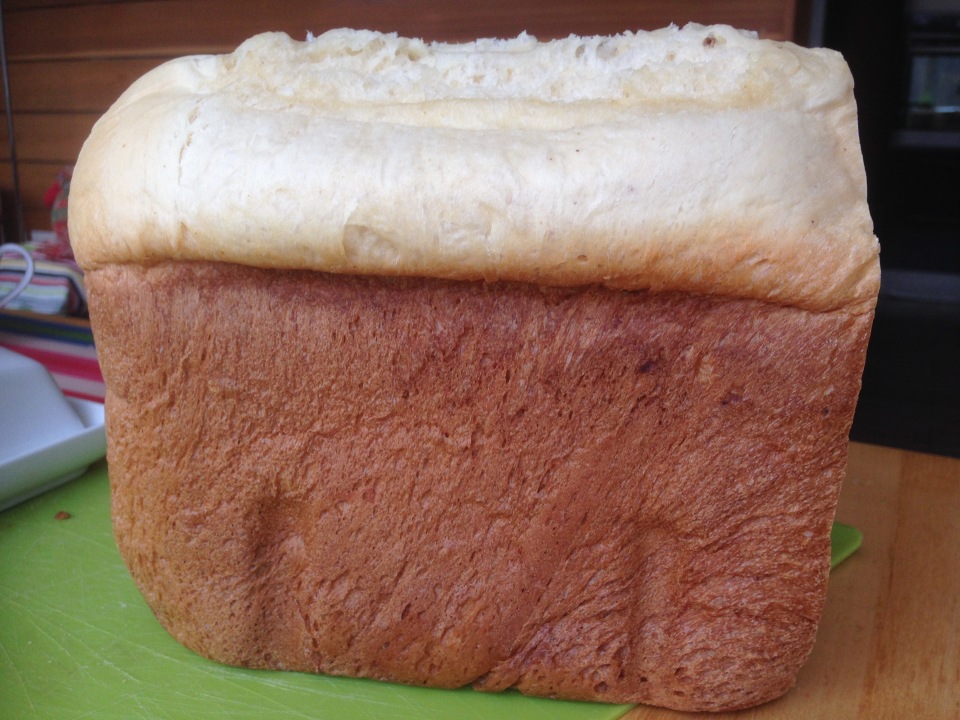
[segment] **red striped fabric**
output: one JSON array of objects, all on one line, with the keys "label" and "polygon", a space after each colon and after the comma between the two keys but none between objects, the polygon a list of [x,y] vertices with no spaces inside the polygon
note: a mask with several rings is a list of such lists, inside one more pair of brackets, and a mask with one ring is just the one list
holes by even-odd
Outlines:
[{"label": "red striped fabric", "polygon": [[38,361],[46,367],[65,395],[103,403],[105,392],[103,379],[97,358],[93,337],[88,322],[73,318],[40,315],[26,312],[3,310],[0,314],[0,345]]}]

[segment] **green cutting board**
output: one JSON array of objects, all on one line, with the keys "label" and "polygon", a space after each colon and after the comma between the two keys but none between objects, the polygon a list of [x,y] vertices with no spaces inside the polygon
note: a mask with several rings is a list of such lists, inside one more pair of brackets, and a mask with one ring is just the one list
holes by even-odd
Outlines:
[{"label": "green cutting board", "polygon": [[[0,717],[4,720],[140,719],[191,720],[214,718],[288,720],[322,718],[434,720],[506,718],[604,720],[621,717],[631,706],[567,702],[525,697],[517,693],[485,694],[468,689],[449,691],[407,687],[380,682],[280,672],[236,669],[205,660],[179,645],[158,624],[129,577],[113,541],[109,515],[109,486],[105,464],[100,463],[78,480],[0,514]],[[55,518],[62,510],[70,518]]]},{"label": "green cutting board", "polygon": [[[213,718],[289,720],[324,718],[431,720],[453,718],[460,720],[500,718],[602,720],[621,717],[631,706],[565,702],[525,697],[517,693],[485,694],[466,689],[454,691],[413,688],[372,681],[231,668],[203,659],[177,644],[159,625],[134,586],[114,545],[109,516],[109,486],[105,464],[101,462],[78,480],[0,514],[0,716],[5,720],[141,719],[186,720]],[[835,564],[859,546],[859,532],[840,525],[833,533]]]}]

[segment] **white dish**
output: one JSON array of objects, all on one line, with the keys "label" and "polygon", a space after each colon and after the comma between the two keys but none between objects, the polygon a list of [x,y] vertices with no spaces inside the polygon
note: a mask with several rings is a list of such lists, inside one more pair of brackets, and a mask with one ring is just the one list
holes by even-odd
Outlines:
[{"label": "white dish", "polygon": [[46,370],[39,363],[0,347],[0,398],[4,399],[0,413],[0,511],[77,477],[92,463],[105,455],[106,447],[103,404],[64,397]]},{"label": "white dish", "polygon": [[38,362],[19,353],[0,347],[0,463],[71,437],[84,429],[83,422],[68,402],[45,367]]}]

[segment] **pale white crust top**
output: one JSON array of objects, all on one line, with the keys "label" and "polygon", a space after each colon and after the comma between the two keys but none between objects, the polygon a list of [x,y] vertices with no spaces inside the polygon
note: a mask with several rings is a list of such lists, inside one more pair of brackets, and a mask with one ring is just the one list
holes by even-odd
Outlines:
[{"label": "pale white crust top", "polygon": [[166,63],[137,81],[96,125],[79,158],[71,186],[69,232],[82,267],[201,258],[272,268],[302,268],[344,273],[519,281],[553,285],[603,284],[624,289],[674,290],[755,298],[817,310],[873,308],[879,284],[878,245],[869,214],[850,73],[838,53],[763,40],[724,26],[691,26],[610,37],[570,38],[542,43],[529,36],[459,45],[433,44],[378,33],[337,30],[301,43],[279,33],[255,36],[230,55],[188,57]]}]

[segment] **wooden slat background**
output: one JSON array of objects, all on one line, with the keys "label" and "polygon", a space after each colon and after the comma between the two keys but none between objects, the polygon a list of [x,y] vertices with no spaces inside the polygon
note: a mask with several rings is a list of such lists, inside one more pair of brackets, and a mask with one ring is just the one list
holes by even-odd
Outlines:
[{"label": "wooden slat background", "polygon": [[[168,58],[191,53],[228,52],[249,36],[269,30],[282,30],[297,39],[335,27],[360,27],[437,40],[456,41],[488,36],[511,37],[524,30],[542,39],[578,34],[610,34],[629,29],[652,29],[676,22],[725,23],[758,31],[764,37],[793,40],[802,21],[803,0],[535,0],[474,0],[464,3],[431,0],[8,0],[3,5],[15,137],[25,221],[28,229],[49,229],[49,212],[41,200],[61,167],[72,164],[94,122],[132,81]],[[0,185],[4,198],[4,226],[10,231],[12,172],[6,123],[0,127]]]}]

